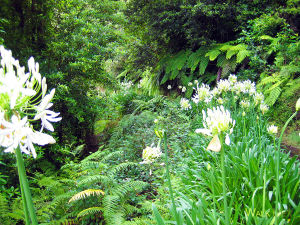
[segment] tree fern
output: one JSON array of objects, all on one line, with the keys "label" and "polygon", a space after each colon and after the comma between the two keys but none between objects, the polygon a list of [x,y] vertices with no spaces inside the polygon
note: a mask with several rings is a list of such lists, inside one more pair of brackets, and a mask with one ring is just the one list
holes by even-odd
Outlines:
[{"label": "tree fern", "polygon": [[216,59],[221,53],[220,48],[219,50],[218,46],[215,48],[214,48],[206,53],[205,56],[205,57],[209,57],[209,60],[212,61],[216,60]]}]

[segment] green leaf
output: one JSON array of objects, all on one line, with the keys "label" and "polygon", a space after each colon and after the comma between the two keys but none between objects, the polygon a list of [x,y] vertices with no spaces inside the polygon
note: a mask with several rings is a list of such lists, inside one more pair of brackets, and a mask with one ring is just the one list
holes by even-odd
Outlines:
[{"label": "green leaf", "polygon": [[156,221],[158,225],[165,225],[164,221],[159,212],[154,204],[152,206],[155,218],[156,218]]},{"label": "green leaf", "polygon": [[219,49],[214,49],[206,53],[205,57],[209,57],[210,62],[211,61],[214,61],[219,55],[221,52]]},{"label": "green leaf", "polygon": [[250,56],[251,52],[252,51],[246,50],[241,50],[243,51],[239,51],[237,55],[237,60],[236,61],[237,63],[241,63],[247,56]]},{"label": "green leaf", "polygon": [[199,70],[199,74],[202,75],[204,74],[206,69],[208,65],[209,59],[208,57],[203,57],[200,63]]}]

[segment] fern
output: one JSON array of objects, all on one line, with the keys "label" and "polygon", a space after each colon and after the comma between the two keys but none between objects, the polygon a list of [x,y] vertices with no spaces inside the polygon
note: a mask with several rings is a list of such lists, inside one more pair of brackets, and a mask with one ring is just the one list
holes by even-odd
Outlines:
[{"label": "fern", "polygon": [[220,48],[219,50],[218,46],[209,51],[205,54],[205,57],[209,57],[210,62],[211,61],[214,61],[221,53]]},{"label": "fern", "polygon": [[0,194],[0,221],[4,221],[5,218],[7,218],[8,214],[10,211],[9,212],[9,207],[8,202],[4,195]]},{"label": "fern", "polygon": [[103,209],[102,207],[93,207],[85,209],[78,213],[77,217],[83,217],[88,215],[92,215],[100,213],[104,210]]},{"label": "fern", "polygon": [[88,189],[83,191],[82,191],[74,195],[69,201],[69,203],[73,201],[77,201],[81,199],[86,199],[87,197],[94,196],[101,196],[105,194],[104,191],[97,189]]},{"label": "fern", "polygon": [[114,195],[108,195],[103,198],[103,213],[105,220],[107,223],[108,224],[119,224],[124,221],[124,216],[125,214],[123,210],[119,207],[120,205],[120,199],[118,196]]},{"label": "fern", "polygon": [[127,170],[134,167],[138,167],[141,166],[137,163],[131,162],[124,162],[126,163],[122,163],[114,167],[109,173],[110,175],[114,175],[120,172],[121,171]]},{"label": "fern", "polygon": [[133,182],[128,182],[119,186],[112,191],[113,194],[118,196],[122,199],[129,195],[131,193],[136,193],[140,192],[150,184],[140,181],[131,181]]},{"label": "fern", "polygon": [[108,184],[113,182],[113,180],[107,176],[103,175],[93,175],[91,176],[84,177],[80,182],[78,182],[79,187],[80,186],[93,184],[92,183],[96,184],[94,183],[100,183],[106,186],[107,184],[108,186]]},{"label": "fern", "polygon": [[270,106],[274,105],[275,101],[276,102],[280,95],[282,91],[283,90],[279,87],[275,87],[275,89],[274,87],[268,96],[265,101],[267,105],[268,104]]}]

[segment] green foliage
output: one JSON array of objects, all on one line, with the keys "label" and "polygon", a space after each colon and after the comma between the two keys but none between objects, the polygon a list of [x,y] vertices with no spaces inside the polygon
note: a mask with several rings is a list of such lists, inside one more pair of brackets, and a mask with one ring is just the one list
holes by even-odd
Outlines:
[{"label": "green foliage", "polygon": [[234,45],[228,42],[229,43],[211,45],[210,47],[200,47],[197,51],[193,52],[189,50],[183,50],[176,54],[168,56],[164,58],[160,62],[160,67],[164,68],[164,75],[161,79],[161,84],[165,84],[166,82],[171,80],[178,79],[178,83],[183,85],[187,87],[187,92],[186,97],[190,97],[192,92],[192,88],[188,87],[188,83],[194,80],[194,79],[198,79],[205,82],[210,81],[209,83],[213,81],[209,70],[207,67],[209,62],[210,62],[216,66],[213,70],[216,74],[218,68],[222,68],[222,76],[224,77],[230,73],[235,72],[236,67],[244,61],[248,57],[251,55],[251,51],[248,50],[248,46],[244,44],[240,44]]}]

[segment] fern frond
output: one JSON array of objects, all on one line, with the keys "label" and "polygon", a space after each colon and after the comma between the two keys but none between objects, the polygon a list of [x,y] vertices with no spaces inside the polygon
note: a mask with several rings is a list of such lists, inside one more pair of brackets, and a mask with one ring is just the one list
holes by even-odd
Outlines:
[{"label": "fern frond", "polygon": [[77,217],[83,217],[88,215],[92,215],[100,213],[104,210],[103,209],[102,207],[91,207],[86,209],[85,209],[78,213]]},{"label": "fern frond", "polygon": [[[273,93],[273,90],[278,88],[278,87],[287,80],[283,79],[277,82],[271,86],[266,90],[265,89],[264,94],[266,94],[266,95],[271,93],[272,91]],[[280,90],[281,92],[281,87]]]},{"label": "fern frond", "polygon": [[112,152],[107,155],[108,156],[103,157],[103,160],[102,158],[101,162],[105,162],[109,160],[111,160],[118,157],[119,158],[123,157],[123,151],[114,151],[116,152]]},{"label": "fern frond", "polygon": [[145,217],[140,217],[138,218],[134,218],[134,220],[132,221],[127,221],[122,224],[123,225],[143,225],[156,224],[156,222],[155,222],[149,218]]},{"label": "fern frond", "polygon": [[7,217],[7,215],[9,212],[9,207],[8,202],[4,195],[0,194],[0,218],[1,218]]},{"label": "fern frond", "polygon": [[257,84],[257,87],[261,87],[268,84],[273,83],[277,81],[277,78],[274,76],[268,76],[264,78]]},{"label": "fern frond", "polygon": [[124,170],[136,167],[139,167],[140,165],[140,164],[133,162],[124,162],[126,163],[122,163],[114,167],[109,173],[110,175],[114,175],[120,172],[120,171],[124,171]]},{"label": "fern frond", "polygon": [[93,184],[100,183],[104,185],[108,185],[109,183],[113,183],[113,180],[107,176],[103,175],[95,175],[91,176],[85,177],[79,182],[78,183],[79,186],[92,184],[93,182]]},{"label": "fern frond", "polygon": [[125,220],[124,218],[125,214],[120,206],[120,200],[118,196],[108,195],[106,195],[103,199],[103,212],[104,218],[107,224],[115,225],[120,224],[122,224]]},{"label": "fern frond", "polygon": [[278,99],[282,91],[283,90],[279,87],[275,87],[277,88],[272,89],[272,93],[271,91],[268,97],[267,97],[265,101],[267,105],[268,104],[270,106],[274,105],[274,104]]},{"label": "fern frond", "polygon": [[296,94],[297,95],[299,96],[300,88],[300,78],[294,80],[292,80],[288,82],[282,93],[281,97],[284,98],[288,98]]},{"label": "fern frond", "polygon": [[123,199],[131,193],[136,193],[140,192],[148,186],[149,184],[145,182],[139,181],[132,181],[123,184],[112,190],[112,192],[113,194],[118,196],[122,199]]},{"label": "fern frond", "polygon": [[62,203],[66,202],[69,199],[77,192],[75,191],[70,191],[68,192],[67,192],[63,194],[59,195],[54,198],[50,204],[51,206],[55,207]]},{"label": "fern frond", "polygon": [[240,63],[247,57],[251,55],[251,51],[247,50],[241,50],[243,51],[239,51],[237,54],[236,62],[239,63]]},{"label": "fern frond", "polygon": [[100,196],[105,195],[104,191],[103,191],[99,189],[89,189],[82,191],[74,195],[69,201],[69,203],[73,201],[76,201],[82,199],[86,199],[87,197],[94,196]]},{"label": "fern frond", "polygon": [[206,69],[208,65],[209,59],[208,57],[202,57],[200,62],[199,69],[199,74],[202,75],[204,74]]},{"label": "fern frond", "polygon": [[205,57],[209,57],[210,62],[211,61],[214,61],[221,53],[221,51],[219,49],[215,48],[209,51],[205,54]]},{"label": "fern frond", "polygon": [[93,159],[93,161],[101,159],[106,153],[107,152],[103,151],[102,150],[104,146],[100,146],[98,150],[98,151],[95,152],[91,154],[85,158],[81,161],[83,163],[87,161],[92,161]]}]

